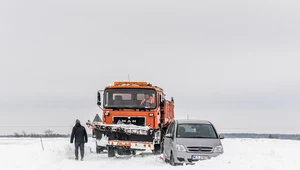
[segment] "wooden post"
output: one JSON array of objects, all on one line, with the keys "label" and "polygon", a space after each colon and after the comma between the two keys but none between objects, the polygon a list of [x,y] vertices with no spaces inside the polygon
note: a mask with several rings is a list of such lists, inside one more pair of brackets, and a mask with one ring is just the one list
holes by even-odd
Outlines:
[{"label": "wooden post", "polygon": [[40,139],[43,151],[44,151],[44,148],[41,136],[40,135]]}]

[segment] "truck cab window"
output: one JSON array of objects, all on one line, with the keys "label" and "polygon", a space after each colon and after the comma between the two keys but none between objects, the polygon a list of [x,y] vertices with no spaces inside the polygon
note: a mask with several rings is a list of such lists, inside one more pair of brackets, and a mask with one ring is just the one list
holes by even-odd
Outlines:
[{"label": "truck cab window", "polygon": [[121,108],[126,108],[130,109],[131,108],[135,109],[143,107],[153,109],[155,109],[157,104],[157,95],[156,91],[152,89],[141,89],[127,88],[129,89],[123,88],[115,88],[113,89],[109,89],[105,90],[104,95],[105,95],[104,102],[104,108],[118,108],[123,109]]}]

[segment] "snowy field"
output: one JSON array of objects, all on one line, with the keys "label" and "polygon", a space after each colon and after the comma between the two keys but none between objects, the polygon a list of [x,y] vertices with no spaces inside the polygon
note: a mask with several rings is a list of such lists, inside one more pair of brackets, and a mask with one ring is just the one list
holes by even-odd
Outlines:
[{"label": "snowy field", "polygon": [[43,139],[44,148],[43,152],[40,139],[22,139],[0,138],[0,165],[2,170],[89,170],[114,170],[118,169],[127,170],[142,169],[144,170],[149,169],[153,170],[162,169],[187,169],[224,170],[281,170],[285,169],[290,170],[299,170],[300,164],[299,158],[300,148],[300,141],[277,140],[271,139],[226,139],[222,140],[224,147],[225,153],[217,158],[196,163],[195,165],[172,167],[162,161],[159,157],[148,154],[144,155],[140,155],[130,158],[109,158],[104,154],[94,154],[94,144],[91,138],[86,147],[86,155],[84,161],[74,161],[74,149],[73,145],[69,143],[69,139]]}]

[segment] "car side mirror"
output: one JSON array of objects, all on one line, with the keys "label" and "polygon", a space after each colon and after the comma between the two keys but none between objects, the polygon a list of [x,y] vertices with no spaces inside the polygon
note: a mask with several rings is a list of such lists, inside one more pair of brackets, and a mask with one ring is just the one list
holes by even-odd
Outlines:
[{"label": "car side mirror", "polygon": [[172,138],[174,137],[170,134],[166,134],[165,137],[168,138]]},{"label": "car side mirror", "polygon": [[220,139],[224,139],[224,135],[220,134],[219,137]]}]

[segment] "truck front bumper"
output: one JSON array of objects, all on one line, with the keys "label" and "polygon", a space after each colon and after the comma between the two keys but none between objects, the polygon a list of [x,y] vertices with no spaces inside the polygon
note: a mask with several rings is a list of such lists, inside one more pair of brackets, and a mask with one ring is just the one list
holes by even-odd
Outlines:
[{"label": "truck front bumper", "polygon": [[149,142],[135,141],[130,141],[114,140],[109,140],[108,143],[109,146],[123,147],[127,147],[131,149],[138,150],[153,150],[154,148],[153,142]]},{"label": "truck front bumper", "polygon": [[97,142],[97,146],[107,147],[108,146],[129,148],[133,150],[140,150],[142,151],[149,150],[149,151],[154,149],[154,145],[153,142],[147,142],[137,141],[133,141],[115,140],[103,140],[103,138],[100,140],[96,140]]}]

